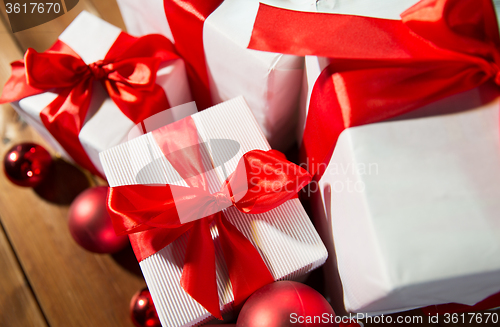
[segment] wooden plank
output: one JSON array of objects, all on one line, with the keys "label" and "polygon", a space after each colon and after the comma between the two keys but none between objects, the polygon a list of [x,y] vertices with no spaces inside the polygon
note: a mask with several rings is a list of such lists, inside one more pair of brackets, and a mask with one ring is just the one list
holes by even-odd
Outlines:
[{"label": "wooden plank", "polygon": [[[129,301],[134,293],[145,286],[144,280],[137,270],[137,265],[131,253],[122,253],[118,256],[96,255],[85,251],[74,242],[69,233],[67,223],[68,206],[50,203],[42,199],[31,189],[18,187],[12,184],[0,172],[0,218],[28,281],[50,326],[56,327],[77,326],[133,326],[129,317]],[[45,144],[32,129],[21,122],[10,106],[5,105],[1,107],[0,126],[0,153],[1,157],[13,144],[25,141],[33,141]],[[64,28],[80,9],[90,5],[82,0],[79,5],[68,14],[46,24],[52,26],[34,31],[30,36],[31,29],[17,34],[24,34],[17,39],[25,49],[30,41],[40,50],[50,45]],[[0,84],[4,84],[10,74],[8,63],[23,56],[4,24],[0,24],[0,39],[2,46],[0,57]],[[124,268],[124,264],[132,265],[130,270]],[[19,326],[16,324],[7,324],[7,326]]]},{"label": "wooden plank", "polygon": [[0,326],[38,326],[43,327],[47,326],[46,322],[35,299],[6,237],[2,228],[0,228],[0,321]]}]

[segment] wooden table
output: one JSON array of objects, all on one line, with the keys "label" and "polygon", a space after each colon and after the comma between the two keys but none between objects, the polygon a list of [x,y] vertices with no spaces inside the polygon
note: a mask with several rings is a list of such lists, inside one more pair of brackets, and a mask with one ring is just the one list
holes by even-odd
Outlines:
[{"label": "wooden table", "polygon": [[[130,248],[115,255],[95,255],[84,250],[75,243],[69,233],[66,220],[70,201],[87,182],[90,186],[104,183],[81,173],[81,171],[58,160],[53,177],[55,184],[50,186],[50,190],[55,190],[56,196],[47,196],[43,190],[17,187],[11,183],[0,172],[0,326],[51,326],[55,327],[100,326],[132,326],[129,316],[129,302],[133,294],[146,286]],[[53,44],[59,35],[82,10],[86,10],[125,30],[125,28],[115,0],[80,0],[75,8],[57,19],[34,28],[12,34],[5,13],[4,3],[0,1],[0,84],[2,88],[10,74],[10,62],[20,59],[28,47],[43,51]],[[26,141],[32,141],[45,145],[44,141],[28,126],[21,121],[9,105],[2,105],[0,109],[0,159],[13,144]],[[414,311],[405,315],[420,316],[421,311]],[[459,325],[441,323],[442,327]],[[316,273],[313,278],[321,278]],[[425,323],[420,326],[431,326]]]},{"label": "wooden table", "polygon": [[[130,248],[114,256],[89,253],[76,244],[71,237],[67,226],[68,198],[62,199],[64,204],[49,202],[32,189],[18,187],[9,182],[2,171],[0,175],[0,326],[12,327],[23,326],[133,326],[129,317],[129,302],[135,292],[146,286]],[[125,28],[115,0],[80,0],[75,8],[55,20],[30,29],[12,34],[7,19],[3,2],[0,6],[0,83],[2,87],[10,75],[10,62],[21,58],[28,47],[42,52],[54,43],[59,35],[82,10],[86,10],[121,28]],[[9,105],[3,105],[0,111],[0,157],[13,145],[24,141],[32,141],[46,145],[34,131],[20,120]],[[74,182],[83,178],[73,167],[60,163],[55,174],[60,180],[69,177]],[[58,193],[68,194],[64,184],[60,183]],[[90,179],[90,184],[98,184],[103,182]]]}]

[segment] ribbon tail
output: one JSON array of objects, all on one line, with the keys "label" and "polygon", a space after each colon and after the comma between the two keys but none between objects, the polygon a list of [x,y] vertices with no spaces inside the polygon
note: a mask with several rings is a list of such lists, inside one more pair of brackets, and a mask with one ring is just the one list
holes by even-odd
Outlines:
[{"label": "ribbon tail", "polygon": [[237,311],[247,298],[258,289],[270,283],[274,282],[274,278],[257,250],[249,240],[233,225],[221,213],[216,220],[221,245],[232,285],[234,297],[234,306]]},{"label": "ribbon tail", "polygon": [[183,234],[189,230],[191,226],[190,224],[184,224],[182,227],[174,229],[159,228],[155,228],[137,232],[130,234],[129,235],[130,242],[138,262],[140,262],[145,259],[161,250],[173,242]]},{"label": "ribbon tail", "polygon": [[333,84],[330,79],[330,74],[326,68],[315,82],[311,96],[309,113],[306,119],[306,124],[300,149],[300,160],[307,163],[307,168],[313,176],[316,175],[322,176],[327,166],[327,160],[330,156],[341,132],[348,127],[340,104]]},{"label": "ribbon tail", "polygon": [[188,242],[182,275],[180,283],[182,288],[216,318],[222,320],[219,301],[216,278],[215,250],[210,231],[210,219],[202,219],[195,222],[191,231]]},{"label": "ribbon tail", "polygon": [[92,80],[88,80],[81,83],[73,89],[67,89],[62,91],[57,98],[41,111],[40,117],[44,125],[51,134],[57,139],[60,144],[69,155],[84,168],[89,170],[93,174],[104,177],[95,167],[79,140],[79,134],[82,127],[89,108],[92,91]]},{"label": "ribbon tail", "polygon": [[0,104],[17,101],[29,96],[31,96],[42,93],[45,91],[32,87],[27,83],[26,72],[24,61],[20,60],[11,63],[11,68],[12,72],[9,79],[5,85],[2,93],[0,97]]},{"label": "ribbon tail", "polygon": [[208,108],[212,105],[212,99],[209,87],[209,80],[203,45],[203,26],[206,19],[222,2],[222,0],[179,0],[169,1],[165,0],[164,5],[165,13],[172,33],[175,40],[175,46],[180,55],[185,61],[187,74],[193,95],[200,110]]}]

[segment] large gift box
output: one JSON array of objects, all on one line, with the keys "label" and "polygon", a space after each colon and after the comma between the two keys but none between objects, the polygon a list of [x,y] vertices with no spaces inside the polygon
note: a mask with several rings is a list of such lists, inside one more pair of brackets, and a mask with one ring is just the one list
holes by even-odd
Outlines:
[{"label": "large gift box", "polygon": [[[134,0],[117,0],[129,33],[140,35],[154,31],[172,37],[179,51],[187,62],[189,74],[191,68],[193,72],[193,94],[199,108],[204,108],[203,102],[216,104],[240,95],[244,96],[263,132],[274,149],[285,150],[295,142],[294,134],[298,112],[298,103],[303,71],[303,57],[264,52],[247,49],[260,0],[191,1],[185,6],[174,0],[165,0],[166,16],[161,17],[158,11],[163,11],[164,0],[150,0],[138,2]],[[312,7],[314,2],[268,0],[263,2],[291,9],[303,9]],[[207,9],[209,3],[213,3],[213,12]],[[200,94],[205,88],[208,94]],[[207,14],[203,19],[199,18],[203,14]],[[197,53],[198,49],[203,49],[202,53]],[[197,8],[190,11],[186,8]]]},{"label": "large gift box", "polygon": [[[486,299],[494,306],[500,290],[500,201],[500,155],[498,65],[500,45],[495,7],[491,1],[398,1],[399,14],[389,0],[373,9],[367,1],[341,1],[327,13],[299,13],[279,11],[262,5],[260,15],[280,15],[282,31],[268,31],[256,21],[260,35],[275,33],[269,44],[258,44],[253,48],[307,55],[306,63],[299,135],[302,142],[302,159],[315,174],[317,182],[311,186],[314,216],[317,227],[331,255],[325,267],[328,290],[335,304],[344,304],[347,311],[376,314],[401,311],[413,308],[450,303],[464,305],[442,307],[448,310],[475,310],[471,306]],[[303,43],[280,41],[278,36],[293,31]],[[318,26],[328,26],[332,29],[317,33]],[[301,25],[310,27],[301,32]]]},{"label": "large gift box", "polygon": [[[117,231],[128,233],[163,326],[191,326],[214,319],[211,313],[217,316],[232,311],[233,301],[239,306],[242,300],[255,290],[253,285],[284,279],[297,279],[323,264],[327,257],[326,249],[296,196],[296,192],[310,180],[310,175],[303,169],[285,160],[279,152],[272,150],[243,98],[239,97],[205,110],[105,151],[99,155],[111,189],[108,198],[108,205]],[[280,164],[289,181],[285,185],[281,174],[274,181],[268,180]],[[266,192],[256,197],[251,195],[261,191]]]},{"label": "large gift box", "polygon": [[[499,113],[500,103],[497,90],[482,88],[463,93],[422,108],[411,114],[423,116],[418,118],[404,117],[400,120],[349,128],[341,134],[325,172],[318,183],[318,193],[313,198],[315,209],[315,221],[330,252],[336,254],[336,261],[344,292],[344,301],[347,311],[381,313],[438,304],[451,303],[473,305],[500,291],[500,200],[500,146]],[[335,294],[335,260],[331,260],[328,266],[330,294]]]},{"label": "large gift box", "polygon": [[[60,36],[52,48],[41,54],[30,48],[25,56],[25,60],[13,63],[13,75],[4,88],[2,98],[4,102],[10,101],[18,113],[64,157],[75,162],[94,173],[102,175],[103,171],[98,156],[100,152],[128,139],[130,130],[143,120],[168,109],[192,101],[183,61],[176,53],[170,41],[159,35],[150,35],[140,38],[132,37],[114,26],[85,11],[76,18]],[[175,121],[196,112],[195,106],[181,106],[168,111],[161,117],[164,123]],[[26,65],[28,77],[23,74]]]}]

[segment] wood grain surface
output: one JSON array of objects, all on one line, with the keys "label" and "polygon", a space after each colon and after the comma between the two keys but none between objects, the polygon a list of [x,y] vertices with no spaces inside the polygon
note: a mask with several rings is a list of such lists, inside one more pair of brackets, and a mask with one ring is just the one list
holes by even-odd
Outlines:
[{"label": "wood grain surface", "polygon": [[2,228],[0,228],[0,265],[1,269],[0,276],[0,288],[1,292],[0,299],[0,326],[47,326],[45,319],[31,290],[25,278],[24,274],[10,245]]},{"label": "wood grain surface", "polygon": [[[133,326],[129,317],[129,301],[135,292],[146,287],[130,248],[114,256],[92,254],[79,247],[70,236],[67,225],[68,204],[51,203],[33,189],[18,187],[7,181],[3,173],[0,173],[0,219],[3,227],[0,231],[0,326],[62,326]],[[10,61],[21,59],[28,46],[42,52],[55,42],[58,36],[83,9],[102,17],[123,28],[123,24],[115,2],[99,0],[98,10],[91,1],[82,1],[70,12],[50,22],[31,29],[12,34],[3,15],[0,27],[0,83],[2,87],[10,75]],[[20,142],[31,141],[46,145],[33,130],[21,121],[9,105],[3,105],[0,111],[0,153],[1,159],[12,145]],[[54,174],[60,185],[50,185],[49,189],[55,189],[63,195],[73,192],[71,186],[81,190],[82,181],[87,181],[87,177],[74,167],[58,161]]]}]

